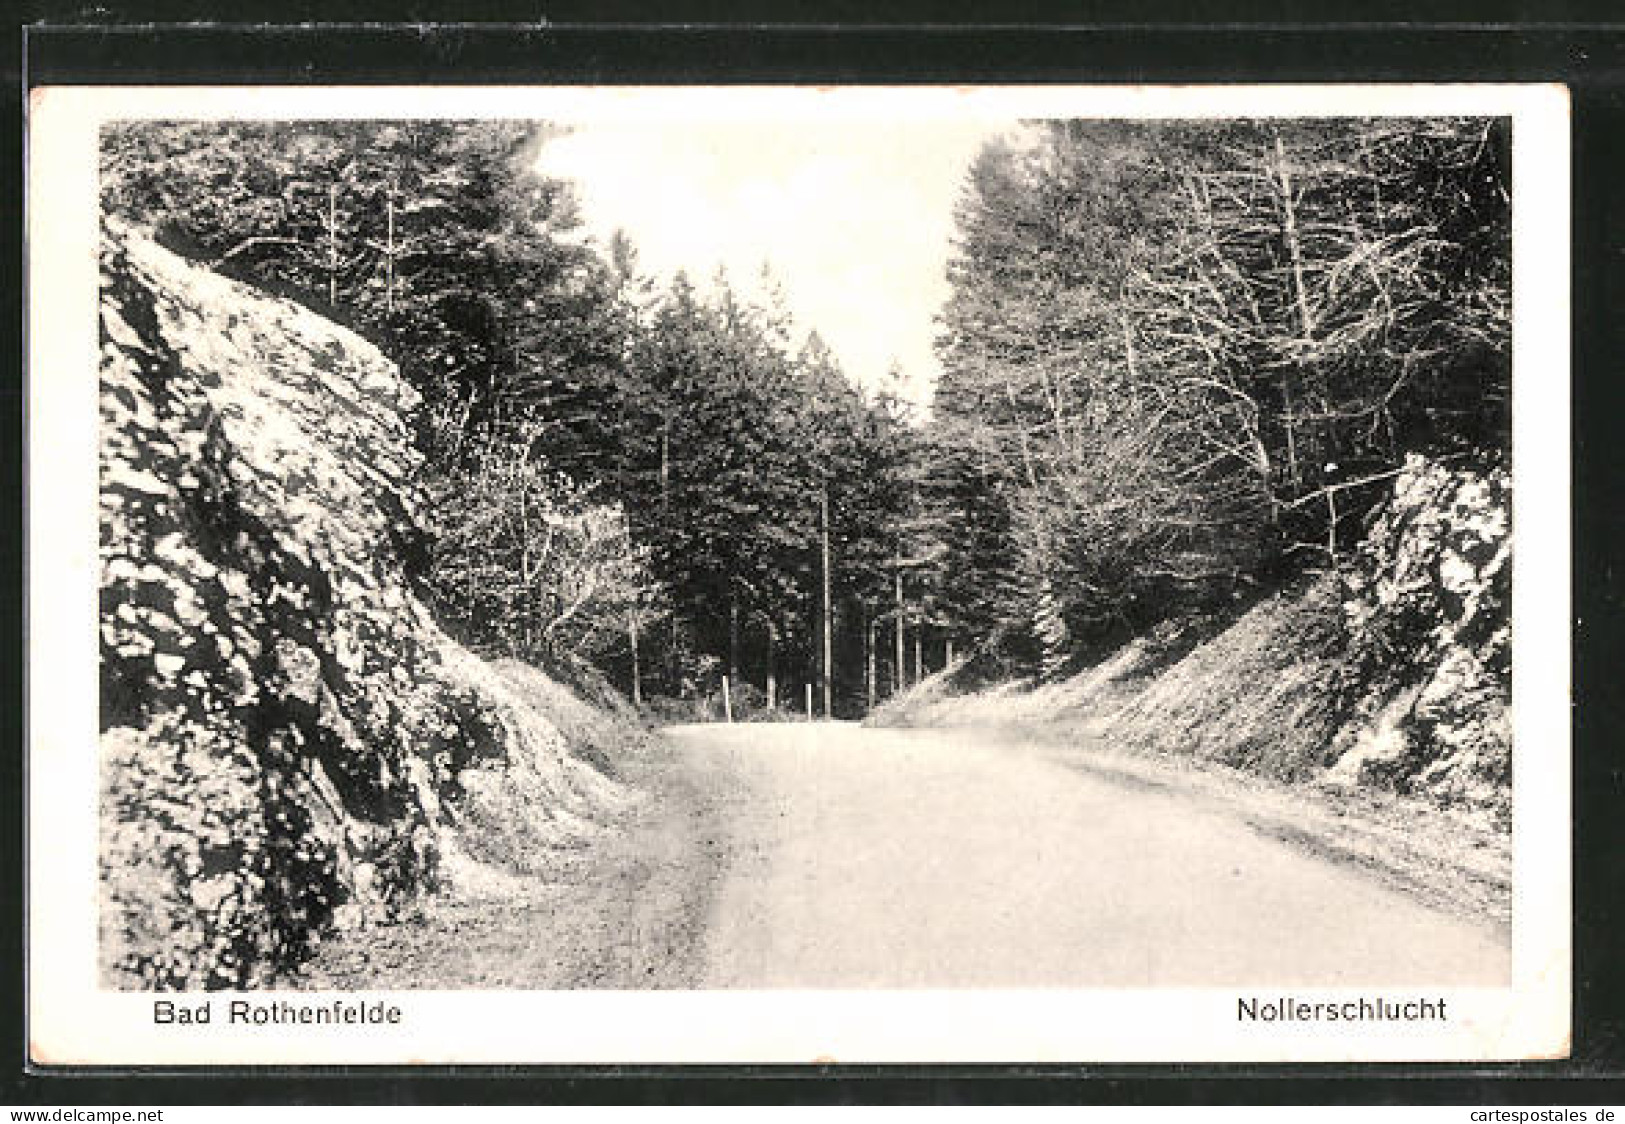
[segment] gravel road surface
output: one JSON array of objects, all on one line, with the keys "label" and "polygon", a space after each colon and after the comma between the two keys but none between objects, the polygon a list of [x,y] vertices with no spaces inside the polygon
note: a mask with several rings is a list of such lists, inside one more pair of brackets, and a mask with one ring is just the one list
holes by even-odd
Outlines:
[{"label": "gravel road surface", "polygon": [[1434,910],[1364,873],[1298,849],[1172,790],[1128,783],[1021,750],[982,744],[973,733],[868,729],[843,723],[682,726],[668,729],[696,787],[710,794],[723,864],[706,923],[699,987],[768,988],[1318,985],[1504,985],[1510,969],[1510,951],[1496,929]]}]

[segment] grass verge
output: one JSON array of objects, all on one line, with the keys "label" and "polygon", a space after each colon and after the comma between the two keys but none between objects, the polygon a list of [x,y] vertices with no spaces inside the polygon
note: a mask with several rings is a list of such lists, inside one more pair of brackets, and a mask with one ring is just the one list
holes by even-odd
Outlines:
[{"label": "grass verge", "polygon": [[1128,752],[1112,749],[1105,723],[1079,723],[997,728],[977,726],[978,736],[1015,748],[1029,750],[1122,786],[1176,791],[1238,819],[1260,833],[1320,857],[1355,868],[1434,907],[1471,920],[1485,921],[1510,930],[1512,892],[1512,853],[1510,836],[1471,816],[1453,816],[1432,805],[1389,792],[1282,783],[1242,768],[1189,756]]}]

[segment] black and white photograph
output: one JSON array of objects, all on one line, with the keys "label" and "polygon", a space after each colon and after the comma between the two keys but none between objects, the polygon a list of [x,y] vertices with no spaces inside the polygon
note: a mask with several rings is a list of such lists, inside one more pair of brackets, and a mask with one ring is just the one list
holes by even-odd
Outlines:
[{"label": "black and white photograph", "polygon": [[30,379],[31,539],[35,618],[59,623],[32,638],[30,992],[39,1060],[189,1063],[274,1061],[1461,1060],[1561,1056],[1568,1040],[1566,103],[1559,88],[799,89],[47,90],[34,109],[31,262],[37,291]]}]

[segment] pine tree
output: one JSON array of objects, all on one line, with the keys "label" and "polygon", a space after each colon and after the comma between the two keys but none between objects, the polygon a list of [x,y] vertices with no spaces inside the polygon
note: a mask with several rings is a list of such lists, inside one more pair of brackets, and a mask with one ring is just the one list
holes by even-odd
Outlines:
[{"label": "pine tree", "polygon": [[1067,646],[1104,642],[1186,608],[1199,608],[1312,562],[1337,562],[1338,549],[1405,450],[1467,451],[1505,446],[1507,200],[1504,126],[1490,121],[1236,123],[1039,122],[1021,140],[990,144],[972,168],[958,215],[959,236],[938,355],[944,368],[929,432],[928,496],[944,527],[943,599],[953,619],[1019,665],[1054,672]]}]

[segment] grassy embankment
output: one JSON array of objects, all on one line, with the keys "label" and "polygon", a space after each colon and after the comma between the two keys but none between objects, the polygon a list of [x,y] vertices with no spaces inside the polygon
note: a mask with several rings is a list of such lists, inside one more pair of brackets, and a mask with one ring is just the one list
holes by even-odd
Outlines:
[{"label": "grassy embankment", "polygon": [[319,988],[671,989],[693,987],[700,969],[701,940],[717,867],[711,811],[704,794],[695,789],[667,742],[653,735],[632,708],[609,692],[593,692],[591,699],[524,664],[500,660],[495,667],[517,693],[550,718],[577,758],[590,763],[612,781],[621,798],[585,833],[566,846],[538,849],[505,828],[502,819],[461,825],[465,853],[449,856],[444,889],[397,923],[373,926],[337,936],[300,974],[297,986]]},{"label": "grassy embankment", "polygon": [[1506,925],[1510,916],[1511,839],[1504,808],[1426,798],[1397,786],[1352,783],[1335,769],[1338,754],[1357,738],[1347,700],[1338,693],[1347,652],[1336,579],[1323,578],[1267,598],[1222,628],[1206,621],[1156,641],[1142,637],[1072,678],[1051,684],[1005,683],[978,688],[965,686],[965,664],[938,674],[874,712],[871,725],[975,728],[1004,742],[1055,755],[1069,764],[1130,784],[1172,788],[1233,812],[1264,833],[1365,870],[1436,905]]}]

